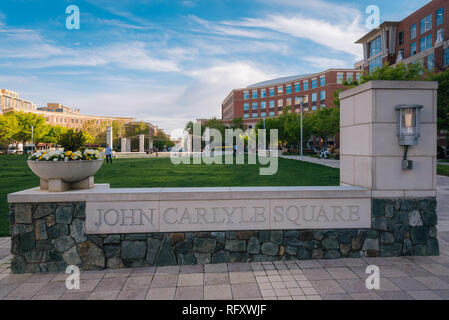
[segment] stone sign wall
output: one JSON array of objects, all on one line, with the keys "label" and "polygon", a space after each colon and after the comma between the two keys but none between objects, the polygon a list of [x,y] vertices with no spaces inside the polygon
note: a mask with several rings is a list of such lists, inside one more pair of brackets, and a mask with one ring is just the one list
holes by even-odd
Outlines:
[{"label": "stone sign wall", "polygon": [[[41,202],[15,203],[11,205],[10,212],[12,243],[11,251],[14,256],[12,263],[12,272],[17,273],[31,272],[64,271],[67,265],[76,265],[84,269],[94,269],[128,267],[215,263],[247,261],[262,261],[373,256],[438,255],[439,251],[436,236],[436,198],[426,199],[372,199],[372,211],[369,228],[303,230],[289,226],[288,230],[250,230],[179,232],[157,232],[114,234],[86,234],[86,202]],[[150,209],[146,216],[151,222]],[[129,216],[125,221],[133,221]],[[139,215],[135,222],[141,220]],[[141,208],[136,204],[135,208]]]}]

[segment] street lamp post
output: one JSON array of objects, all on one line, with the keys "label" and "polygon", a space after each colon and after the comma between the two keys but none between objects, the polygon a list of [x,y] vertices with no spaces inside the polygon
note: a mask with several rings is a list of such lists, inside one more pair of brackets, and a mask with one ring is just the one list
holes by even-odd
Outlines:
[{"label": "street lamp post", "polygon": [[300,137],[300,160],[303,160],[303,102],[304,96],[301,96],[300,99],[300,124],[301,128]]},{"label": "street lamp post", "polygon": [[31,137],[32,149],[32,153],[34,153],[34,126],[31,126]]}]

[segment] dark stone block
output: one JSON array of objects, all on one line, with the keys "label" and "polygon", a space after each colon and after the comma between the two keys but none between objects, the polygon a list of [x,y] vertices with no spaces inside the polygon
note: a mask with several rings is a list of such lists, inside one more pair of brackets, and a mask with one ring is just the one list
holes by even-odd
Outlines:
[{"label": "dark stone block", "polygon": [[275,256],[277,255],[279,251],[279,247],[277,244],[270,242],[266,242],[262,244],[261,249],[262,253],[269,256]]},{"label": "dark stone block", "polygon": [[259,244],[259,239],[255,237],[251,237],[248,242],[248,246],[247,251],[249,254],[259,254],[261,247],[260,242]]},{"label": "dark stone block", "polygon": [[227,232],[226,233],[226,239],[230,240],[234,240],[237,239],[237,234],[238,233],[229,231]]},{"label": "dark stone block", "polygon": [[240,240],[247,240],[255,233],[252,231],[239,231],[241,232],[237,232],[237,239]]},{"label": "dark stone block", "polygon": [[400,210],[403,211],[408,212],[412,211],[417,208],[417,204],[416,200],[412,199],[404,199],[400,200]]},{"label": "dark stone block", "polygon": [[56,210],[56,223],[69,224],[72,222],[73,214],[73,206],[71,205],[67,205],[63,206],[58,206],[58,208]]},{"label": "dark stone block", "polygon": [[299,233],[299,237],[298,237],[300,241],[309,241],[314,239],[314,235],[313,231],[300,231]]},{"label": "dark stone block", "polygon": [[[306,241],[303,243],[303,247],[305,247],[307,249],[313,249],[320,248],[320,242],[315,240],[308,240],[310,241]],[[333,238],[332,241],[335,241]]]},{"label": "dark stone block", "polygon": [[252,261],[255,262],[264,262],[268,260],[268,257],[266,255],[260,254],[258,255],[254,255]]},{"label": "dark stone block", "polygon": [[54,213],[56,209],[56,204],[54,203],[39,203],[33,214],[33,219],[39,219]]},{"label": "dark stone block", "polygon": [[429,237],[432,238],[436,238],[437,236],[437,228],[433,226],[430,226],[429,229]]},{"label": "dark stone block", "polygon": [[[156,258],[159,251],[160,245],[160,240],[151,238],[147,238],[147,250],[146,259],[150,265],[154,265],[155,261]],[[182,249],[178,255],[183,257],[187,255],[185,254],[191,251],[191,246],[189,242],[183,241],[184,242],[179,242],[175,245],[180,245],[180,247],[182,243],[184,243],[190,248],[183,253]]]},{"label": "dark stone block", "polygon": [[338,249],[339,247],[339,243],[337,239],[330,238],[326,238],[322,240],[322,244],[323,248],[328,250],[333,249]]},{"label": "dark stone block", "polygon": [[48,229],[48,233],[50,237],[50,239],[56,239],[62,236],[68,235],[69,233],[69,229],[68,225],[64,224],[56,224]]},{"label": "dark stone block", "polygon": [[326,250],[324,253],[324,258],[327,259],[336,259],[340,257],[341,256],[339,251],[337,250]]},{"label": "dark stone block", "polygon": [[393,244],[395,241],[395,239],[392,233],[388,232],[382,232],[381,235],[381,244]]},{"label": "dark stone block", "polygon": [[379,232],[374,230],[371,230],[371,229],[366,232],[366,237],[370,239],[375,239],[379,238]]},{"label": "dark stone block", "polygon": [[12,260],[11,263],[11,269],[13,273],[18,274],[25,273],[26,271],[26,261],[24,257],[19,255],[15,255]]},{"label": "dark stone block", "polygon": [[436,211],[427,210],[423,210],[422,212],[421,210],[421,214],[424,224],[428,226],[433,226],[437,225],[437,215]]},{"label": "dark stone block", "polygon": [[385,231],[390,231],[392,228],[392,226],[390,230],[390,226],[389,219],[388,219],[384,217],[377,217],[379,218],[374,218],[372,222],[372,227],[374,230]]},{"label": "dark stone block", "polygon": [[[270,232],[270,241],[274,243],[279,244],[279,245],[283,243],[283,231],[281,230],[275,230]],[[300,236],[301,238],[301,233]]]},{"label": "dark stone block", "polygon": [[408,214],[409,213],[400,211],[395,213],[392,219],[394,225],[395,224],[408,225],[409,223],[409,219]]},{"label": "dark stone block", "polygon": [[230,253],[231,263],[239,262],[242,262],[242,255],[239,253],[235,252],[232,252]]},{"label": "dark stone block", "polygon": [[146,254],[146,241],[127,241],[127,240],[122,242],[121,247],[121,258],[124,259],[140,259],[145,258]]},{"label": "dark stone block", "polygon": [[340,247],[340,252],[342,256],[346,257],[349,253],[351,249],[351,244],[342,244],[341,242]]},{"label": "dark stone block", "polygon": [[380,250],[382,258],[383,257],[396,257],[401,255],[402,249],[402,244],[397,242],[396,243],[389,245],[381,245]]},{"label": "dark stone block", "polygon": [[32,222],[32,205],[30,204],[16,204],[14,208],[14,222],[20,224],[31,224]]},{"label": "dark stone block", "polygon": [[312,255],[311,254],[311,250],[307,250],[306,248],[300,247],[299,247],[297,251],[297,253],[296,257],[301,260],[310,259]]},{"label": "dark stone block", "polygon": [[175,265],[177,264],[176,257],[172,249],[170,241],[168,237],[164,236],[159,252],[156,258],[155,263],[157,266],[162,266]]},{"label": "dark stone block", "polygon": [[393,231],[394,239],[399,242],[402,242],[406,235],[409,231],[409,227],[408,224],[395,224],[394,227]]},{"label": "dark stone block", "polygon": [[69,236],[63,236],[57,239],[53,240],[52,239],[52,243],[55,248],[58,252],[63,252],[75,246],[75,241]]},{"label": "dark stone block", "polygon": [[182,253],[184,254],[179,254],[178,253],[177,258],[179,265],[192,265],[197,264],[197,261],[193,253]]},{"label": "dark stone block", "polygon": [[420,227],[410,228],[410,232],[411,238],[413,245],[420,244],[425,244],[428,238],[428,236],[429,232],[428,227],[424,226],[422,227]]},{"label": "dark stone block", "polygon": [[360,250],[362,248],[363,240],[364,238],[357,236],[352,239],[351,244],[352,250]]},{"label": "dark stone block", "polygon": [[299,231],[295,230],[288,230],[284,232],[284,236],[286,239],[293,238],[298,238],[299,236]]},{"label": "dark stone block", "polygon": [[225,245],[225,249],[231,252],[245,252],[246,250],[246,241],[244,240],[227,240]]},{"label": "dark stone block", "polygon": [[375,217],[383,217],[385,214],[385,200],[381,199],[373,199],[372,202],[372,216]]},{"label": "dark stone block", "polygon": [[111,235],[107,236],[104,240],[104,244],[120,244],[121,240],[121,236],[116,234],[117,235]]},{"label": "dark stone block", "polygon": [[226,238],[226,233],[224,232],[211,232],[211,236],[212,236],[216,239],[218,243],[225,244]]},{"label": "dark stone block", "polygon": [[43,251],[41,250],[35,250],[37,249],[30,251],[25,253],[24,256],[28,264],[29,263],[40,263],[42,260],[43,255]]},{"label": "dark stone block", "polygon": [[289,238],[291,239],[286,239],[285,244],[290,246],[299,247],[297,246],[302,246],[302,242],[298,239],[294,238]]},{"label": "dark stone block", "polygon": [[324,258],[324,251],[321,249],[315,249],[313,250],[312,251],[312,259],[320,259]]},{"label": "dark stone block", "polygon": [[75,207],[74,213],[74,217],[77,218],[81,219],[85,219],[85,213],[86,203],[84,202],[80,202],[82,203],[77,203]]},{"label": "dark stone block", "polygon": [[[180,253],[187,253],[192,251],[192,245],[187,241],[183,241],[178,243],[174,246],[174,251],[179,254]],[[157,240],[156,238],[155,240]]]},{"label": "dark stone block", "polygon": [[212,263],[227,263],[231,261],[231,257],[229,253],[229,252],[223,250],[218,252],[212,256]]},{"label": "dark stone block", "polygon": [[427,250],[426,245],[420,244],[413,246],[413,254],[416,256],[426,256],[427,254]]},{"label": "dark stone block", "polygon": [[76,243],[81,243],[87,240],[85,233],[84,221],[80,219],[74,219],[71,224],[70,227],[70,233],[71,237],[75,240]]},{"label": "dark stone block", "polygon": [[35,249],[36,241],[34,232],[29,232],[31,233],[24,233],[19,235],[20,243],[20,253],[24,253],[32,250]]},{"label": "dark stone block", "polygon": [[120,258],[121,254],[121,247],[118,243],[118,245],[105,245],[104,248],[105,257],[108,259],[113,258]]},{"label": "dark stone block", "polygon": [[12,235],[16,235],[24,233],[29,233],[34,231],[34,225],[30,224],[14,224],[16,225],[11,225],[11,226],[10,230]]},{"label": "dark stone block", "polygon": [[439,244],[437,239],[433,238],[428,240],[427,239],[427,243],[426,254],[429,256],[438,256],[439,254]]},{"label": "dark stone block", "polygon": [[259,240],[261,243],[270,241],[270,231],[259,231]]},{"label": "dark stone block", "polygon": [[338,234],[338,241],[341,243],[347,244],[351,243],[353,237],[354,237],[357,235],[355,230],[349,230],[347,231],[340,231]]},{"label": "dark stone block", "polygon": [[297,247],[289,246],[287,246],[285,250],[285,252],[289,255],[294,255],[294,257],[297,253]]},{"label": "dark stone block", "polygon": [[87,235],[87,241],[94,243],[97,247],[101,248],[103,247],[104,237],[103,237],[100,235]]},{"label": "dark stone block", "polygon": [[213,253],[215,250],[216,245],[217,241],[216,239],[208,238],[195,238],[194,240],[194,244],[193,249],[195,252],[204,253]]},{"label": "dark stone block", "polygon": [[48,262],[47,264],[47,268],[48,272],[65,272],[67,267],[67,264],[63,261],[56,261],[54,262]]},{"label": "dark stone block", "polygon": [[101,268],[105,268],[105,258],[103,250],[94,243],[89,241],[78,244],[78,251],[83,262],[83,269]]},{"label": "dark stone block", "polygon": [[124,240],[137,241],[146,241],[147,239],[147,235],[145,234],[125,234],[125,236]]},{"label": "dark stone block", "polygon": [[410,239],[404,239],[403,243],[402,254],[408,256],[413,255],[413,247]]},{"label": "dark stone block", "polygon": [[325,238],[326,232],[321,230],[320,230],[318,230],[313,232],[313,238],[318,241],[320,241]]}]

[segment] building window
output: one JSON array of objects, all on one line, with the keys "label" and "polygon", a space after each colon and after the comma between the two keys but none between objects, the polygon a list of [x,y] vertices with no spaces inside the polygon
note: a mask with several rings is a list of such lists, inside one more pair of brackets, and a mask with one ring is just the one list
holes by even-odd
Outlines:
[{"label": "building window", "polygon": [[436,11],[436,26],[438,26],[442,24],[443,24],[444,20],[444,8],[441,8]]},{"label": "building window", "polygon": [[398,42],[399,46],[400,46],[404,44],[404,33],[402,30],[400,33],[399,31],[398,38]]},{"label": "building window", "polygon": [[361,73],[357,73],[356,76],[357,83],[358,82],[360,82],[361,78]]},{"label": "building window", "polygon": [[315,78],[314,77],[311,81],[311,88],[313,89],[317,88],[317,79]]},{"label": "building window", "polygon": [[244,91],[244,98],[243,96],[244,100],[248,100],[249,98],[249,91]]},{"label": "building window", "polygon": [[339,72],[338,74],[337,72],[337,84],[343,84],[344,78],[344,74]]},{"label": "building window", "polygon": [[260,93],[261,98],[265,98],[266,96],[266,89],[262,89],[261,88]]},{"label": "building window", "polygon": [[435,54],[429,54],[431,55],[427,56],[427,69],[429,70],[433,70],[435,66],[434,55]]},{"label": "building window", "polygon": [[300,83],[299,82],[294,84],[295,88],[295,93],[300,92],[301,88],[300,90]]},{"label": "building window", "polygon": [[422,52],[426,50],[431,48],[433,46],[432,43],[432,34],[430,34],[425,37],[420,39],[420,52]]},{"label": "building window", "polygon": [[296,106],[300,105],[301,99],[300,97],[295,97],[295,106]]},{"label": "building window", "polygon": [[266,112],[261,112],[260,116],[263,118],[266,117]]},{"label": "building window", "polygon": [[353,73],[347,73],[346,78],[348,82],[353,82]]},{"label": "building window", "polygon": [[304,91],[309,90],[309,82],[307,81],[303,81],[303,89]]},{"label": "building window", "polygon": [[244,110],[249,110],[249,103],[244,103]]},{"label": "building window", "polygon": [[444,41],[444,28],[442,28],[438,30],[436,34],[436,38],[435,43],[439,43]]},{"label": "building window", "polygon": [[312,102],[316,102],[317,100],[317,93],[312,93]]},{"label": "building window", "polygon": [[261,104],[261,109],[266,109],[266,101],[262,101]]},{"label": "building window", "polygon": [[324,75],[322,76],[320,76],[320,86],[325,86],[326,84],[326,79]]},{"label": "building window", "polygon": [[283,99],[279,99],[278,102],[278,107],[282,107],[283,105]]},{"label": "building window", "polygon": [[432,14],[431,14],[426,17],[420,20],[420,34],[423,34],[431,30],[432,28]]},{"label": "building window", "polygon": [[257,102],[253,102],[252,105],[252,109],[254,110],[258,108],[258,103]]},{"label": "building window", "polygon": [[281,94],[283,94],[283,86],[278,86],[277,89],[278,95]]},{"label": "building window", "polygon": [[320,107],[321,109],[326,108],[325,104],[321,104]]},{"label": "building window", "polygon": [[443,56],[443,60],[444,66],[445,66],[449,65],[449,47],[445,49],[444,50]]},{"label": "building window", "polygon": [[258,117],[258,113],[252,113],[252,118],[257,118]]},{"label": "building window", "polygon": [[381,36],[380,38],[380,36],[370,42],[369,45],[369,57],[373,57],[382,52]]},{"label": "building window", "polygon": [[313,111],[316,111],[317,110],[317,106],[315,105],[311,107],[312,112]]},{"label": "building window", "polygon": [[410,39],[412,40],[416,38],[417,32],[417,26],[418,25],[414,24],[412,26],[411,24],[410,31]]},{"label": "building window", "polygon": [[291,98],[287,98],[286,100],[286,104],[287,106],[291,106],[292,99]]},{"label": "building window", "polygon": [[257,90],[253,90],[252,93],[252,99],[257,99],[258,98],[258,94]]},{"label": "building window", "polygon": [[272,99],[269,103],[269,108],[274,108],[275,106],[275,101],[273,100]]},{"label": "building window", "polygon": [[269,96],[271,97],[275,95],[275,88],[273,87],[271,88],[269,88]]},{"label": "building window", "polygon": [[410,56],[412,56],[416,55],[417,52],[415,51],[417,50],[416,47],[416,42],[412,42],[414,43],[411,43],[410,48]]},{"label": "building window", "polygon": [[247,113],[245,113],[244,116],[244,118],[249,118],[249,114]]},{"label": "building window", "polygon": [[286,94],[291,94],[292,92],[292,88],[291,84],[287,84],[289,85],[286,85]]},{"label": "building window", "polygon": [[[377,69],[382,67],[382,58],[383,57],[379,56],[373,59],[369,62],[369,72],[371,72]],[[416,46],[416,43],[415,44]]]},{"label": "building window", "polygon": [[271,117],[275,115],[275,112],[271,111],[270,113],[269,111],[269,116]]},{"label": "building window", "polygon": [[324,90],[320,92],[320,98],[321,102],[323,100],[325,100],[326,96],[326,90],[325,92]]}]

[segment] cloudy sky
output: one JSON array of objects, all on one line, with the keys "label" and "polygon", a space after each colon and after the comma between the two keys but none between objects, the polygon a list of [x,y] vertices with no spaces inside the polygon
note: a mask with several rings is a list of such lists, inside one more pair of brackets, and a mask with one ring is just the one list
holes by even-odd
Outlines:
[{"label": "cloudy sky", "polygon": [[[85,114],[134,117],[138,120],[149,121],[165,129],[169,133],[192,119],[221,116],[221,103],[231,89],[245,87],[253,83],[276,77],[321,71],[327,68],[352,67],[353,63],[361,59],[362,49],[353,42],[367,32],[365,21],[367,17],[365,10],[368,5],[376,5],[380,8],[381,22],[399,20],[430,1],[424,0],[393,1],[389,0],[251,0],[0,0],[0,88],[8,88],[41,106],[49,102],[59,102],[67,106],[79,108]],[[66,6],[76,4],[81,12],[80,30],[66,30]]]}]

